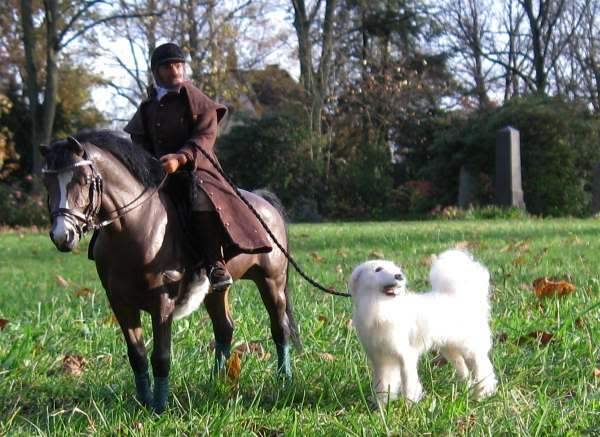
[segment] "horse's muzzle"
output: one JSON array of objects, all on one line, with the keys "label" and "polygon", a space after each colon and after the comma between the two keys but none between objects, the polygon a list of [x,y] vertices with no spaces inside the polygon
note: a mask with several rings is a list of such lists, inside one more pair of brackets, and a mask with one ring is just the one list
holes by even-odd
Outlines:
[{"label": "horse's muzzle", "polygon": [[68,228],[58,231],[54,225],[49,234],[52,241],[58,250],[62,252],[69,252],[73,250],[78,244],[79,238],[76,232],[72,229]]}]

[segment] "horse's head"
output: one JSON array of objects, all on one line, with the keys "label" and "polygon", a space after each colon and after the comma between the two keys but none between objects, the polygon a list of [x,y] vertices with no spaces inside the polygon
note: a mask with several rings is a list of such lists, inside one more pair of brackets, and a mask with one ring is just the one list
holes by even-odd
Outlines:
[{"label": "horse's head", "polygon": [[95,216],[98,210],[100,202],[101,179],[96,170],[93,162],[89,160],[85,149],[75,138],[69,137],[68,140],[58,141],[49,146],[41,146],[40,151],[46,160],[43,170],[43,181],[48,193],[48,207],[51,219],[50,237],[57,248],[61,251],[65,252],[73,250],[77,245],[83,233],[93,226]]}]

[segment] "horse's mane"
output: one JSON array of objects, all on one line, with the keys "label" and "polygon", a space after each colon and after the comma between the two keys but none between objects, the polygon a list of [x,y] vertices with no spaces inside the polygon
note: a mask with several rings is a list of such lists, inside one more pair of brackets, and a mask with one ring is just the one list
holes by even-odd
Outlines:
[{"label": "horse's mane", "polygon": [[149,187],[154,187],[158,186],[164,174],[159,161],[143,148],[135,144],[121,132],[109,130],[85,130],[77,133],[74,137],[82,143],[86,142],[91,143],[100,148],[109,152],[119,159],[144,186]]}]

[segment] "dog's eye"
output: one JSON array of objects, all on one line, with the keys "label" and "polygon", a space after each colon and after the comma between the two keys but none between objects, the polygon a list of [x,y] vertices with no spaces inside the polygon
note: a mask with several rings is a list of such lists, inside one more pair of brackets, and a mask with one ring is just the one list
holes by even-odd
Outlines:
[{"label": "dog's eye", "polygon": [[379,272],[383,270],[383,267],[380,266],[376,268],[375,271],[375,272]]}]

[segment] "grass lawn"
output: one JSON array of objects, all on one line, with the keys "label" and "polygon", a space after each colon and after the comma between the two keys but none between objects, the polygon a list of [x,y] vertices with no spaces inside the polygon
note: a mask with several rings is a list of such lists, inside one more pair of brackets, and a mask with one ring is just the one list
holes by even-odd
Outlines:
[{"label": "grass lawn", "polygon": [[[204,310],[174,324],[171,378],[172,393],[168,411],[159,417],[139,406],[134,398],[133,380],[120,331],[114,322],[92,262],[86,260],[86,243],[75,254],[59,254],[46,234],[9,232],[0,234],[0,318],[8,321],[0,331],[0,435],[74,435],[78,434],[167,435],[386,435],[456,434],[519,435],[600,435],[600,221],[566,219],[558,220],[492,221],[441,221],[306,225],[291,225],[292,252],[303,268],[320,282],[342,289],[355,264],[380,255],[404,265],[412,289],[425,290],[429,255],[455,245],[467,246],[490,270],[492,277],[492,329],[494,336],[492,359],[500,382],[497,394],[481,402],[473,402],[449,365],[437,365],[430,354],[420,362],[420,376],[427,394],[419,404],[409,405],[400,399],[383,411],[369,410],[370,380],[366,357],[350,324],[351,301],[314,290],[294,272],[290,278],[296,315],[305,349],[293,354],[294,381],[283,384],[275,375],[276,360],[265,309],[253,284],[241,282],[233,286],[231,302],[236,325],[234,343],[253,342],[252,352],[243,354],[238,382],[210,382],[212,328]],[[577,287],[573,293],[563,297],[536,298],[531,285],[534,279],[544,276],[565,279]],[[79,377],[64,371],[64,356],[77,354],[85,359]]]}]

